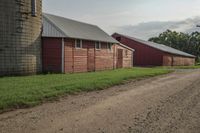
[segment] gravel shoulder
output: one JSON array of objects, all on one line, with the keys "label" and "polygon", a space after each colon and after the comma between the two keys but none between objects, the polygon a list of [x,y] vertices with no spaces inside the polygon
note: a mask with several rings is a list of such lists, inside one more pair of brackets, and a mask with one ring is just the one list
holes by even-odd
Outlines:
[{"label": "gravel shoulder", "polygon": [[29,109],[22,109],[2,114],[0,114],[0,133],[123,133],[172,133],[199,133],[200,131],[200,70],[182,70],[171,74],[170,74],[142,80],[138,81],[132,81],[123,85],[112,87],[106,90],[78,94],[61,98],[57,101],[45,104]]}]

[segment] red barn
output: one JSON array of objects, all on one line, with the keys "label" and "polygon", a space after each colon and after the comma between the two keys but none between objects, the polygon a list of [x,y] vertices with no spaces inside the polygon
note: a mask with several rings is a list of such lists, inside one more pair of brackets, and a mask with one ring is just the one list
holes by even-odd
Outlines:
[{"label": "red barn", "polygon": [[48,14],[44,14],[43,17],[42,52],[43,57],[43,71],[50,72],[65,73],[94,71],[110,69],[129,67],[132,67],[133,63],[132,64],[133,58],[133,49],[126,46],[120,43],[114,39],[98,27],[97,26],[80,22],[57,16]]},{"label": "red barn", "polygon": [[127,46],[132,48],[135,49],[133,61],[135,66],[185,66],[194,65],[195,63],[195,56],[189,54],[164,45],[151,42],[138,39],[124,35],[116,33],[115,32],[112,36],[120,42]]}]

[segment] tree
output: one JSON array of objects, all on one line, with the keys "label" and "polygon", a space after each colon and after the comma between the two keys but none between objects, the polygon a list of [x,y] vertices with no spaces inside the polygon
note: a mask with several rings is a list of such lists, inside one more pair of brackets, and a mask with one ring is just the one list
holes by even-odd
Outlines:
[{"label": "tree", "polygon": [[179,32],[168,30],[162,33],[157,37],[153,37],[148,40],[159,44],[163,44],[174,48],[188,53],[196,56],[198,61],[200,61],[200,33],[198,32],[194,32],[190,34]]}]

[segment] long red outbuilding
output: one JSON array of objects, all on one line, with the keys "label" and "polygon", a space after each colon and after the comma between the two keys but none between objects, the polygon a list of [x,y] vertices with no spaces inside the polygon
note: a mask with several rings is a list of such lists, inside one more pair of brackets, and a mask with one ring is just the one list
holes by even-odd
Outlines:
[{"label": "long red outbuilding", "polygon": [[134,55],[133,59],[134,65],[139,66],[187,66],[194,65],[195,63],[195,56],[192,55],[164,45],[151,42],[138,39],[125,35],[117,33],[114,33],[112,36],[117,40],[125,45],[134,49],[135,49]]}]

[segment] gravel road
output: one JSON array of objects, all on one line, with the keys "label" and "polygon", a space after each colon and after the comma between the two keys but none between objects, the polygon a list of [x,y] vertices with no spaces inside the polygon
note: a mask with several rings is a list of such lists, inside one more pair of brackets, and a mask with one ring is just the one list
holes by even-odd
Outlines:
[{"label": "gravel road", "polygon": [[83,93],[71,96],[67,96],[54,102],[48,103],[29,109],[23,109],[5,113],[0,115],[0,133],[200,133],[200,70],[188,70],[186,71],[180,71],[170,74],[137,81],[132,81],[126,84],[110,88],[106,90],[87,93]]}]

